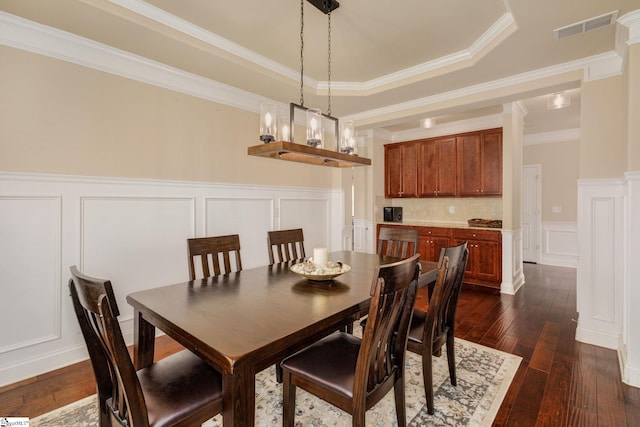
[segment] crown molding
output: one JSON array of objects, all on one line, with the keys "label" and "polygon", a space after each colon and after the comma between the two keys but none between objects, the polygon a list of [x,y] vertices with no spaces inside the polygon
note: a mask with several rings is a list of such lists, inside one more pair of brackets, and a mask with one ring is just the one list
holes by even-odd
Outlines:
[{"label": "crown molding", "polygon": [[122,77],[238,108],[258,113],[260,103],[269,101],[267,98],[209,79],[118,49],[70,33],[46,26],[0,11],[0,44],[28,51]]},{"label": "crown molding", "polygon": [[573,129],[567,129],[558,131],[546,132],[524,135],[523,144],[527,146],[551,143],[574,141],[579,141],[581,137],[581,128],[575,128]]},{"label": "crown molding", "polygon": [[503,118],[502,113],[486,116],[453,122],[440,124],[436,124],[433,128],[425,129],[413,129],[405,131],[393,132],[391,139],[392,142],[408,141],[412,140],[436,137],[492,128],[502,127],[503,123]]},{"label": "crown molding", "polygon": [[627,36],[625,41],[628,46],[633,44],[640,43],[640,9],[628,13],[618,19],[617,21],[620,25],[625,27],[627,30]]},{"label": "crown molding", "polygon": [[[351,115],[344,118],[349,120],[360,121],[378,117],[392,115],[408,110],[434,105],[447,100],[477,95],[486,92],[495,91],[537,80],[577,71],[581,71],[586,75],[588,70],[593,69],[591,80],[595,79],[597,64],[606,64],[609,59],[619,58],[614,52],[607,53],[593,56],[548,67],[519,74],[500,79],[442,93],[405,102],[378,108]],[[599,73],[600,78],[604,78],[604,73]]]},{"label": "crown molding", "polygon": [[[339,91],[352,92],[363,92],[370,94],[379,92],[390,86],[399,86],[413,81],[423,75],[446,72],[447,68],[466,61],[473,60],[468,66],[480,59],[483,53],[493,45],[500,42],[517,30],[517,26],[511,12],[506,12],[467,49],[390,74],[364,82],[331,82],[331,88],[337,95]],[[109,0],[113,3],[132,12],[166,26],[245,60],[295,81],[299,80],[299,72],[267,58],[253,51],[169,13],[148,3],[138,0]],[[305,75],[305,84],[319,93],[328,90],[328,82],[315,80]]]},{"label": "crown molding", "polygon": [[[40,24],[0,11],[0,44],[50,57],[119,76],[252,112],[258,112],[260,103],[273,101],[261,96],[209,79],[103,44],[73,34]],[[396,114],[411,109],[422,108],[452,99],[493,91],[578,70],[582,70],[587,81],[619,74],[621,70],[621,58],[613,51],[488,82],[401,103],[361,112],[344,118],[356,121]],[[622,19],[637,21],[637,14],[627,14]],[[131,4],[144,3],[127,0],[116,0],[122,3]],[[279,109],[287,109],[284,104],[277,102]]]}]

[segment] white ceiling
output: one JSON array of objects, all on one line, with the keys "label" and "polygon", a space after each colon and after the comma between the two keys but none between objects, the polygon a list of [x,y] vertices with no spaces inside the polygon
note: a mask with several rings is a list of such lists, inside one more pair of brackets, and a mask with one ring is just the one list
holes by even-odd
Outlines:
[{"label": "white ceiling", "polygon": [[[559,40],[553,38],[554,29],[615,11],[619,17],[640,8],[637,0],[341,0],[340,5],[331,15],[331,96],[333,116],[354,116],[395,105],[417,103],[424,99],[552,67],[558,67],[615,51],[616,25],[608,26]],[[0,0],[0,11],[72,33],[190,73],[283,103],[300,102],[300,0],[179,0],[56,0]],[[520,98],[528,111],[525,121],[525,134],[579,128],[580,93],[578,81],[525,94]],[[304,60],[305,106],[318,106],[326,112],[327,96],[327,16],[304,0]],[[496,97],[493,104],[478,106],[465,110],[431,112],[439,123],[499,113],[503,102],[516,100]],[[414,112],[377,125],[392,133],[419,127],[419,116]],[[546,110],[546,94],[559,89],[570,89],[572,105],[563,110]]]}]

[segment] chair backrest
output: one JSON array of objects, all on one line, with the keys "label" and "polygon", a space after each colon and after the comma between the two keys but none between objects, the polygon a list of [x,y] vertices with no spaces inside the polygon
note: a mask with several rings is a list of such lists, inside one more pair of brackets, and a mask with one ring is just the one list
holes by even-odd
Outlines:
[{"label": "chair backrest", "polygon": [[294,229],[274,231],[269,231],[267,236],[268,242],[268,249],[270,265],[277,263],[299,260],[305,258],[303,229],[298,229]]},{"label": "chair backrest", "polygon": [[354,386],[354,399],[365,399],[368,394],[376,392],[382,384],[393,378],[398,370],[404,369],[404,358],[407,341],[409,324],[412,316],[420,271],[419,256],[416,255],[408,259],[391,264],[383,265],[376,268],[370,293],[372,297],[369,309],[368,318],[362,334],[362,341],[356,366],[356,378]]},{"label": "chair backrest", "polygon": [[[442,248],[439,264],[440,271],[429,302],[429,306],[426,314],[423,343],[443,341],[448,329],[454,325],[457,303],[461,288],[468,258],[467,242],[458,246],[446,248]],[[439,345],[434,345],[434,348],[439,347]]]},{"label": "chair backrest", "polygon": [[[72,266],[69,286],[75,312],[89,353],[97,383],[99,398],[101,402],[109,400],[112,415],[124,420],[131,426],[148,425],[148,414],[141,387],[124,340],[117,317],[118,311],[110,281],[87,276],[79,272],[76,266]],[[102,414],[109,418],[110,414]]]},{"label": "chair backrest", "polygon": [[418,230],[395,227],[381,227],[379,230],[377,254],[382,255],[405,258],[411,257],[417,253],[418,243]]},{"label": "chair backrest", "polygon": [[[195,258],[200,257],[204,279],[205,278],[222,274],[228,274],[232,272],[230,257],[231,252],[235,254],[236,271],[242,271],[242,265],[240,251],[240,242],[239,235],[235,234],[234,235],[218,236],[198,238],[191,238],[187,240],[188,246],[188,251],[190,279],[196,280],[195,263]],[[213,268],[209,268],[211,263]]]}]

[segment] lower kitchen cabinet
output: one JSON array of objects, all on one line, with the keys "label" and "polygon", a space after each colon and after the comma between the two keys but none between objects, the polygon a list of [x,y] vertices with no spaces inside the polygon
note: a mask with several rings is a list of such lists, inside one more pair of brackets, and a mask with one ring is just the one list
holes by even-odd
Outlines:
[{"label": "lower kitchen cabinet", "polygon": [[438,261],[441,249],[446,247],[458,245],[466,241],[469,249],[469,257],[465,274],[464,283],[486,286],[499,289],[502,281],[502,255],[501,232],[497,230],[485,230],[462,228],[435,227],[388,224],[377,224],[376,240],[380,227],[400,227],[418,230],[418,250],[423,260],[432,261]]},{"label": "lower kitchen cabinet", "polygon": [[441,249],[450,246],[450,229],[439,227],[415,227],[418,231],[418,251],[421,255],[421,259],[436,262],[439,260]]},{"label": "lower kitchen cabinet", "polygon": [[501,233],[498,231],[494,231],[470,229],[452,229],[452,244],[457,245],[466,241],[469,251],[469,255],[465,277],[465,282],[496,287],[500,288],[501,280],[502,253],[501,246]]}]

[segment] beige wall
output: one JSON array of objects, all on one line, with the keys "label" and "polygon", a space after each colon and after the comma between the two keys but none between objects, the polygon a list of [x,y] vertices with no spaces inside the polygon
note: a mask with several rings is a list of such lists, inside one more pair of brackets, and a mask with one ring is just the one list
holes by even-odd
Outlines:
[{"label": "beige wall", "polygon": [[241,110],[27,52],[0,46],[0,95],[0,170],[27,172],[214,182],[337,188],[341,187],[341,175],[336,169],[247,156],[247,146],[258,145],[258,114]]},{"label": "beige wall", "polygon": [[626,85],[624,76],[618,76],[589,82],[584,82],[582,86],[581,103],[581,132],[580,157],[580,179],[622,178],[627,166],[627,126]]},{"label": "beige wall", "polygon": [[[542,221],[562,221],[577,222],[577,180],[579,176],[580,141],[575,141],[530,145],[524,146],[523,160],[525,165],[541,165],[541,187]],[[561,213],[555,213],[551,211],[554,206],[561,207]]]}]

